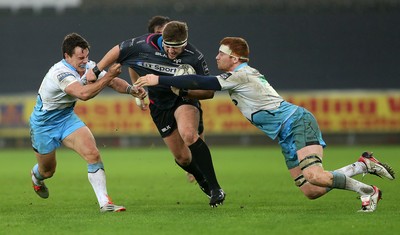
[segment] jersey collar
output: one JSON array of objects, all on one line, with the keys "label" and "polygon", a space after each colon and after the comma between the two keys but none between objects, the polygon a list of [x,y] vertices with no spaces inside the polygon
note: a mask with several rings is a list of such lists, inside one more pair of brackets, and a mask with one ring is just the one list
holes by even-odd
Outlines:
[{"label": "jersey collar", "polygon": [[160,49],[160,51],[164,52],[164,49],[162,45],[163,39],[163,38],[164,37],[160,36],[157,41],[157,44]]},{"label": "jersey collar", "polygon": [[248,66],[247,62],[245,62],[241,64],[234,69],[235,72],[246,66]]},{"label": "jersey collar", "polygon": [[62,59],[62,63],[66,66],[72,70],[77,72],[77,70],[70,64],[64,59]]}]

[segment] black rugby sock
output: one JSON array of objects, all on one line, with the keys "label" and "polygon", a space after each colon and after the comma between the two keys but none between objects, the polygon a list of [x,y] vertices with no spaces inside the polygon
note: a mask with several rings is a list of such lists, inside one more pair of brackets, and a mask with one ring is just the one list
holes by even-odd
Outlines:
[{"label": "black rugby sock", "polygon": [[193,159],[192,160],[188,165],[184,166],[180,164],[175,159],[176,164],[182,168],[182,169],[191,174],[195,177],[196,181],[201,182],[205,179],[198,166]]},{"label": "black rugby sock", "polygon": [[190,151],[191,149],[192,157],[192,162],[193,160],[197,164],[204,176],[208,182],[211,190],[214,189],[219,189],[220,187],[216,178],[216,177],[213,165],[211,154],[209,149],[205,142],[200,138],[198,138],[196,142],[189,146]]}]

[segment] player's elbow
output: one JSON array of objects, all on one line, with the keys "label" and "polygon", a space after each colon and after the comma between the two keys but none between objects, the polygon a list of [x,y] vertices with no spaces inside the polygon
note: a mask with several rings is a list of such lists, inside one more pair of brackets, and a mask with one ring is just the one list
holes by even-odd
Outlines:
[{"label": "player's elbow", "polygon": [[80,93],[80,94],[78,98],[83,101],[85,101],[89,100],[95,96],[95,95],[92,94],[87,92],[84,92]]}]

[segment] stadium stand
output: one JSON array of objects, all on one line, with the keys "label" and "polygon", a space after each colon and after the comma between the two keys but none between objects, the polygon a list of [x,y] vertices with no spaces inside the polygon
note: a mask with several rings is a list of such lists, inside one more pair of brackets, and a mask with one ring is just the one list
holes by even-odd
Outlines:
[{"label": "stadium stand", "polygon": [[36,0],[32,1],[24,0],[0,0],[0,8],[7,9],[7,8],[11,10],[13,12],[17,12],[22,9],[31,8],[36,12],[40,12],[44,9],[49,8],[53,8],[59,12],[63,11],[68,8],[75,8],[79,7],[82,3],[82,0],[56,0],[58,1],[50,0]]},{"label": "stadium stand", "polygon": [[345,11],[355,11],[359,12],[370,11],[389,11],[400,8],[400,0],[323,0],[325,1],[315,0],[294,1],[292,0],[252,0],[248,1],[234,0],[205,0],[193,2],[193,0],[94,0],[37,0],[33,1],[23,0],[0,0],[0,9],[3,13],[5,9],[10,9],[12,13],[17,13],[21,10],[28,8],[32,8],[35,13],[41,13],[43,9],[54,8],[58,13],[62,13],[67,9],[77,9],[87,11],[93,10],[112,11],[116,9],[138,12],[146,11],[151,12],[168,9],[173,12],[181,13],[184,12],[197,12],[201,13],[207,11],[236,12],[250,12],[254,11],[259,12],[276,12],[289,11],[318,12],[322,11],[326,12]]}]

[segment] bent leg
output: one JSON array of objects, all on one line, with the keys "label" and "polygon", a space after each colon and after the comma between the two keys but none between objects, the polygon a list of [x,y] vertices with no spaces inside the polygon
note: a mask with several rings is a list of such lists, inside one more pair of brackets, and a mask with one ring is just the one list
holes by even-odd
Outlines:
[{"label": "bent leg", "polygon": [[31,177],[33,185],[32,185],[34,190],[38,196],[45,199],[49,197],[49,191],[44,182],[45,179],[50,178],[53,176],[56,168],[56,165],[55,150],[48,154],[40,154],[37,152],[35,152],[37,160],[38,163],[32,168],[31,173]]},{"label": "bent leg", "polygon": [[291,176],[295,182],[295,184],[303,193],[308,199],[316,199],[322,196],[328,192],[327,188],[314,185],[307,182],[300,169],[301,168],[297,166],[297,167],[290,169],[289,170]]},{"label": "bent leg", "polygon": [[56,160],[56,154],[55,150],[50,153],[46,154],[40,154],[37,152],[35,152],[37,163],[32,169],[33,173],[37,179],[42,180],[49,178],[50,178],[54,175],[56,168],[57,163]]},{"label": "bent leg", "polygon": [[192,154],[188,146],[187,147],[179,134],[178,130],[176,129],[168,136],[164,138],[163,139],[165,143],[168,147],[173,155],[174,155],[175,161],[182,169],[191,174],[196,178],[196,180],[200,182],[204,180],[204,177],[197,165],[193,160],[192,158]]},{"label": "bent leg", "polygon": [[213,165],[211,154],[207,144],[199,137],[198,130],[200,118],[200,111],[195,106],[189,105],[181,105],[176,109],[175,113],[175,117],[177,121],[178,130],[180,135],[186,146],[188,146],[192,154],[192,161],[195,161],[198,165],[201,171],[210,185],[211,190],[215,189],[216,190],[220,189],[219,183],[218,183]]},{"label": "bent leg", "polygon": [[[317,186],[329,188],[333,188],[349,190],[354,191],[362,195],[370,194],[374,192],[373,187],[365,184],[359,181],[353,179],[340,172],[333,172],[325,171],[322,166],[322,147],[319,145],[311,145],[305,147],[301,149],[297,152],[299,161],[300,162],[299,167],[303,174],[305,179],[310,183]],[[314,159],[321,159],[321,163],[320,161]]]}]

